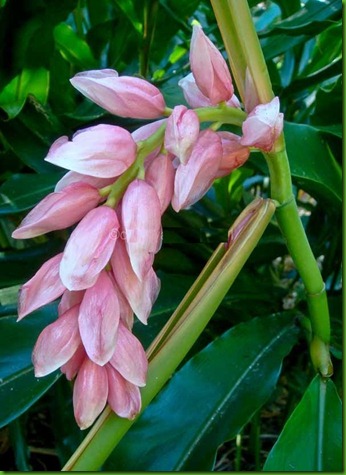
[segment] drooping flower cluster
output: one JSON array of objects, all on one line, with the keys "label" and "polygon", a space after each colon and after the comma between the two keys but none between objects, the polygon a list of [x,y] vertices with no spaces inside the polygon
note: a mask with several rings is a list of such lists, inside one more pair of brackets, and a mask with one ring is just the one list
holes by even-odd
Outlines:
[{"label": "drooping flower cluster", "polygon": [[223,111],[241,107],[234,93],[231,75],[221,54],[198,26],[194,26],[190,53],[191,73],[179,82],[187,102],[194,110],[183,105],[167,108],[161,92],[144,79],[122,76],[110,69],[80,73],[70,80],[73,86],[88,98],[117,116],[145,119],[159,119],[144,126],[131,133],[118,126],[102,124],[77,131],[71,140],[63,136],[53,143],[46,158],[48,162],[69,170],[56,186],[55,191],[42,200],[26,217],[12,235],[16,239],[26,239],[75,225],[63,252],[48,260],[20,290],[18,312],[19,320],[40,307],[60,298],[57,320],[45,328],[39,336],[33,352],[35,375],[40,378],[59,368],[71,380],[75,378],[73,399],[76,420],[81,428],[88,428],[108,403],[120,417],[134,418],[141,408],[140,387],[146,385],[147,359],[142,345],[132,332],[134,315],[146,325],[161,284],[153,268],[154,256],[160,250],[162,236],[161,217],[170,203],[177,212],[195,203],[208,191],[215,179],[226,175],[246,161],[253,146],[269,152],[282,129],[283,117],[279,110],[279,101],[276,97],[268,104],[254,104],[243,124],[241,137],[227,131],[216,131],[211,128],[201,130],[199,108],[215,109],[222,103]]}]

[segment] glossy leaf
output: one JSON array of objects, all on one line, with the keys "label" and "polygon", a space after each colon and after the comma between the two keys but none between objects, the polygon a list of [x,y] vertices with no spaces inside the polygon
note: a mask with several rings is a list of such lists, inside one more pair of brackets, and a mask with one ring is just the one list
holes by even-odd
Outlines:
[{"label": "glossy leaf", "polygon": [[128,471],[136,470],[149,471],[203,471],[212,470],[215,454],[219,445],[235,436],[252,416],[266,401],[275,387],[280,371],[283,357],[289,352],[296,339],[297,330],[291,313],[254,319],[249,322],[238,325],[225,333],[192,358],[172,379],[168,385],[148,408],[112,454],[106,466],[107,470]]},{"label": "glossy leaf", "polygon": [[43,309],[35,312],[20,323],[16,323],[17,316],[0,317],[0,427],[4,426],[22,414],[38,400],[52,385],[59,377],[60,373],[56,372],[44,378],[35,378],[31,361],[31,353],[36,340],[42,329],[56,318],[56,305],[49,305]]},{"label": "glossy leaf", "polygon": [[88,44],[82,39],[78,35],[71,27],[64,23],[60,23],[54,30],[54,36],[57,47],[63,56],[70,62],[76,65],[81,69],[96,69],[98,65]]},{"label": "glossy leaf", "polygon": [[52,173],[50,174],[15,174],[0,187],[0,216],[2,216],[27,210],[31,208],[35,205],[49,193],[53,191],[55,185],[61,176],[61,173]]},{"label": "glossy leaf", "polygon": [[277,441],[270,453],[264,467],[264,471],[305,471],[341,472],[343,467],[342,460],[342,406],[334,384],[332,380],[323,381],[317,374],[304,394],[302,399],[291,415]]}]

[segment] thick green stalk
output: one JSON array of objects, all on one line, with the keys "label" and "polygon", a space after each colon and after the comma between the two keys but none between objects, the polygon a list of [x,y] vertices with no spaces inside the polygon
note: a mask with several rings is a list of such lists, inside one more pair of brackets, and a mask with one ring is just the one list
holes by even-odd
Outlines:
[{"label": "thick green stalk", "polygon": [[[327,298],[323,281],[300,219],[297,206],[292,192],[291,175],[283,133],[274,144],[272,152],[264,155],[268,164],[271,183],[271,198],[276,201],[278,205],[276,215],[279,225],[287,244],[289,251],[306,288],[312,331],[312,340],[310,344],[310,354],[316,370],[326,377],[332,375],[332,367],[329,354],[330,326]],[[246,67],[250,70],[256,89],[257,95],[261,103],[269,102],[273,97],[273,93],[269,75],[257,35],[255,30],[247,0],[211,0],[215,14],[229,57],[235,53],[237,61],[230,64],[235,78],[241,78],[242,84],[237,84],[239,90],[243,90],[244,86]],[[239,48],[238,52],[233,51],[235,47]]]},{"label": "thick green stalk", "polygon": [[[220,250],[221,243],[216,252],[217,256],[223,255],[217,264],[213,258],[209,261],[214,267],[211,273],[205,272],[208,276],[204,284],[190,301],[181,318],[171,332],[169,336],[165,335],[165,341],[163,345],[159,346],[155,343],[157,351],[153,352],[149,365],[147,384],[142,390],[142,412],[171,376],[186,355],[209,321],[259,240],[271,219],[275,210],[275,204],[270,200],[259,199],[245,209],[230,231],[236,228],[236,237],[232,240],[224,254]],[[107,408],[75,453],[64,467],[62,471],[94,471],[98,470],[130,427],[136,421],[119,418]],[[250,213],[250,219],[244,219]]]}]

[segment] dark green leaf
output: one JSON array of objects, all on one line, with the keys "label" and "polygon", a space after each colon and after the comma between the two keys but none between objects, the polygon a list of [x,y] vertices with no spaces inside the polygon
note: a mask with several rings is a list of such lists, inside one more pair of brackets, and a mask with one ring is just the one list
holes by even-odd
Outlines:
[{"label": "dark green leaf", "polygon": [[342,460],[342,405],[334,384],[331,380],[323,381],[320,376],[316,375],[300,402],[288,420],[276,443],[270,453],[264,467],[265,471],[285,472],[286,471],[341,472],[343,467]]},{"label": "dark green leaf", "polygon": [[31,208],[35,205],[49,193],[53,191],[55,185],[61,176],[61,173],[49,173],[45,174],[15,174],[0,187],[0,215],[4,216],[9,214],[21,212]]},{"label": "dark green leaf", "polygon": [[0,427],[4,426],[16,418],[24,412],[36,402],[49,388],[59,378],[59,373],[56,372],[44,378],[35,378],[31,361],[31,353],[36,340],[39,334],[45,326],[52,322],[56,316],[56,305],[50,305],[42,309],[35,312],[20,323],[16,322],[16,316],[0,317]]},{"label": "dark green leaf", "polygon": [[152,403],[114,451],[106,466],[106,470],[129,471],[135,470],[152,471],[204,471],[211,470],[217,448],[220,444],[236,435],[252,416],[266,401],[275,387],[280,371],[283,357],[289,352],[296,339],[297,331],[291,313],[255,319],[232,328],[192,358],[172,379],[168,385]]}]

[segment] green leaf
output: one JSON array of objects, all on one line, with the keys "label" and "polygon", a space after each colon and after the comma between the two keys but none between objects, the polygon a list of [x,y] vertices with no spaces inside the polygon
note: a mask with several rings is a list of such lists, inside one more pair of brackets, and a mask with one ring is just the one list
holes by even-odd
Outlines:
[{"label": "green leaf", "polygon": [[54,37],[57,47],[64,58],[82,70],[95,69],[99,66],[87,42],[78,36],[76,32],[71,27],[64,23],[61,23],[54,28]]},{"label": "green leaf", "polygon": [[331,380],[324,381],[317,374],[304,394],[302,399],[291,415],[277,441],[270,453],[264,466],[264,471],[306,471],[341,472],[343,467],[342,460],[342,405],[334,384]]},{"label": "green leaf", "polygon": [[55,185],[61,176],[61,173],[49,173],[45,174],[15,174],[0,187],[0,216],[4,216],[9,214],[21,212],[31,208],[35,205],[49,193],[53,191]]},{"label": "green leaf", "polygon": [[31,361],[31,353],[36,340],[39,334],[45,326],[52,322],[56,316],[56,305],[53,304],[35,312],[20,323],[16,323],[17,316],[9,316],[0,318],[0,427],[4,426],[22,414],[38,400],[52,385],[59,378],[60,374],[56,372],[44,378],[35,378],[33,372],[33,367]]},{"label": "green leaf", "polygon": [[326,204],[336,206],[340,208],[342,201],[342,183],[341,168],[335,160],[327,143],[317,129],[308,125],[285,122],[285,135],[288,154],[292,173],[295,183],[313,196]]},{"label": "green leaf", "polygon": [[259,318],[238,325],[225,333],[192,358],[172,379],[119,444],[108,461],[105,469],[121,471],[203,471],[212,470],[216,450],[220,444],[236,435],[252,416],[266,401],[275,387],[281,368],[282,359],[290,350],[296,339],[297,331],[291,314],[285,314]]},{"label": "green leaf", "polygon": [[28,96],[30,95],[34,96],[37,101],[43,104],[45,104],[47,100],[49,87],[49,71],[42,67],[34,69],[27,68],[9,82],[0,93],[0,107],[4,109],[10,119],[14,118],[22,109]]}]

